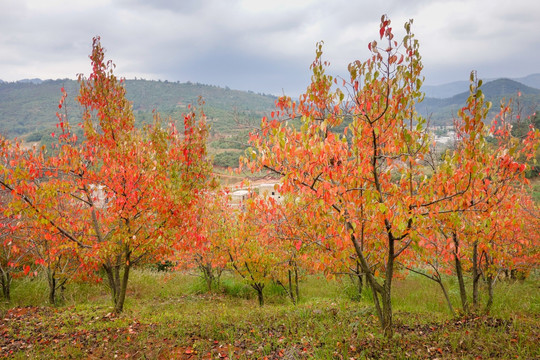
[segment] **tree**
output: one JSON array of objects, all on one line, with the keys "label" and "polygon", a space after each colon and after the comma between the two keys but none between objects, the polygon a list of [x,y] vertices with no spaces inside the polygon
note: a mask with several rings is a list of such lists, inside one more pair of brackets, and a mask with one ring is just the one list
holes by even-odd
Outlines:
[{"label": "tree", "polygon": [[[69,205],[69,213],[73,213],[73,217],[63,216],[67,204],[71,205],[67,197],[66,191],[68,184],[56,176],[57,171],[52,169],[45,158],[43,149],[23,149],[18,142],[12,143],[2,138],[1,154],[3,161],[1,168],[0,182],[4,192],[9,192],[9,196],[4,197],[3,214],[8,218],[17,218],[17,244],[10,243],[14,249],[23,249],[26,259],[24,266],[24,274],[30,274],[30,264],[46,266],[49,288],[49,299],[51,303],[55,302],[55,290],[63,286],[67,280],[64,273],[59,270],[58,266],[62,260],[62,254],[71,253],[79,246],[86,246],[74,234],[79,234],[81,222],[78,216],[80,208],[73,208]],[[58,233],[70,236],[73,241],[59,241]],[[62,273],[63,280],[57,284],[57,277],[58,273]],[[11,261],[12,266],[18,263]]]},{"label": "tree", "polygon": [[[484,125],[491,104],[485,102],[481,89],[481,81],[476,80],[474,71],[471,75],[471,85],[470,94],[467,104],[459,113],[459,117],[456,123],[456,131],[459,141],[453,155],[457,159],[468,159],[467,162],[453,162],[453,171],[457,171],[465,165],[471,168],[464,173],[469,173],[470,190],[447,203],[447,208],[443,211],[441,231],[447,239],[451,237],[452,241],[456,274],[460,285],[460,293],[463,310],[469,312],[468,299],[463,277],[463,259],[468,262],[472,275],[472,303],[475,308],[479,305],[479,287],[481,276],[488,276],[488,281],[491,285],[497,271],[493,269],[482,272],[482,267],[487,266],[490,261],[493,265],[504,257],[512,247],[520,244],[517,239],[510,243],[504,242],[508,229],[517,229],[520,219],[515,216],[519,211],[516,199],[521,187],[527,183],[525,176],[526,164],[522,162],[530,157],[537,146],[536,131],[531,131],[520,139],[511,139],[510,128],[505,121],[505,117],[509,110],[509,106],[503,105],[491,129]],[[473,137],[469,132],[471,127],[478,128]],[[498,214],[510,214],[503,217]]]},{"label": "tree", "polygon": [[[140,129],[136,128],[131,104],[126,98],[124,84],[113,75],[114,64],[110,61],[105,63],[103,49],[98,38],[94,38],[91,58],[93,71],[87,80],[80,74],[80,93],[77,99],[84,109],[81,125],[84,131],[84,138],[79,144],[65,113],[58,114],[60,131],[56,152],[46,160],[42,151],[21,151],[17,145],[3,143],[2,151],[6,154],[14,154],[11,167],[4,166],[0,183],[14,194],[13,209],[22,209],[51,235],[62,239],[57,247],[71,246],[81,252],[85,267],[98,263],[106,274],[115,312],[123,311],[130,269],[150,256],[170,251],[171,243],[166,236],[171,228],[177,228],[190,213],[190,207],[198,196],[197,190],[208,185],[210,178],[210,166],[205,158],[206,153],[205,142],[207,131],[203,112],[197,114],[194,108],[184,116],[183,133],[178,132],[174,123],[170,123],[167,129],[162,129],[160,118],[156,115],[154,124]],[[67,95],[63,90],[59,108],[63,109]]]},{"label": "tree", "polygon": [[[339,81],[325,73],[326,62],[322,61],[322,44],[317,45],[316,58],[312,66],[312,82],[298,104],[283,96],[277,103],[278,111],[273,113],[270,120],[263,118],[260,132],[253,133],[250,138],[253,149],[248,155],[251,170],[268,169],[282,176],[281,193],[296,193],[325,205],[322,211],[338,218],[345,237],[350,240],[374,296],[375,308],[385,335],[390,338],[393,334],[391,297],[392,283],[398,257],[419,239],[418,231],[443,204],[468,190],[468,183],[461,181],[451,188],[455,178],[463,175],[444,172],[430,176],[426,166],[430,145],[425,120],[416,114],[415,105],[424,98],[420,90],[422,82],[420,75],[422,67],[418,42],[411,31],[411,20],[404,25],[406,33],[401,42],[395,41],[389,18],[382,16],[379,34],[383,44],[373,41],[368,46],[372,56],[365,62],[355,61],[349,65],[350,80],[341,79],[345,90],[334,87]],[[288,122],[293,119],[300,119],[301,125],[295,127]],[[475,128],[470,128],[469,135],[474,137]],[[445,191],[435,191],[436,187],[446,187]]]},{"label": "tree", "polygon": [[0,190],[0,283],[2,287],[2,294],[5,300],[10,301],[11,297],[11,286],[13,278],[27,274],[30,272],[31,257],[25,243],[25,239],[24,234],[25,230],[21,215],[13,213],[8,206],[11,197],[10,193],[5,190]]},{"label": "tree", "polygon": [[[60,233],[43,232],[41,227],[28,228],[25,234],[26,238],[26,249],[32,254],[35,264],[40,266],[44,271],[47,278],[49,303],[53,305],[57,304],[58,294],[63,297],[63,292],[67,284],[76,274],[80,272],[83,264],[78,249],[65,242]],[[84,272],[92,273],[94,271],[89,260],[84,267]]]},{"label": "tree", "polygon": [[[432,219],[421,232],[418,247],[413,246],[414,250],[405,252],[403,262],[408,269],[421,274],[437,282],[445,295],[450,311],[454,311],[441,277],[441,272],[454,272],[458,282],[463,312],[470,312],[469,298],[472,298],[473,308],[478,308],[480,279],[484,279],[488,286],[489,299],[487,309],[492,304],[493,285],[502,264],[508,261],[510,253],[517,257],[526,235],[521,226],[523,217],[517,199],[524,199],[522,189],[528,183],[524,177],[526,166],[522,161],[532,154],[537,144],[534,131],[524,135],[521,139],[509,139],[509,128],[504,121],[509,110],[508,106],[503,106],[491,128],[485,125],[491,104],[485,100],[481,90],[481,82],[472,71],[471,78],[470,95],[465,106],[459,112],[454,124],[457,141],[453,149],[448,149],[442,156],[444,161],[432,164],[433,176],[438,178],[441,173],[456,174],[450,184],[434,188],[440,197],[454,190],[447,187],[463,188],[467,184],[468,191],[453,197],[443,204]],[[472,297],[468,295],[465,282],[465,275],[468,271],[472,275]]]},{"label": "tree", "polygon": [[252,194],[252,196],[243,201],[240,208],[236,208],[231,214],[228,234],[224,238],[224,248],[227,252],[229,260],[228,264],[243,280],[247,284],[257,292],[257,297],[261,307],[264,303],[264,297],[263,290],[269,283],[281,281],[283,285],[287,272],[289,259],[286,248],[275,232],[280,225],[277,212],[277,205],[275,200],[261,195]]},{"label": "tree", "polygon": [[[97,239],[97,254],[107,275],[117,313],[122,311],[130,268],[154,252],[170,251],[165,238],[168,227],[173,227],[190,215],[190,206],[198,197],[197,190],[208,185],[210,167],[205,158],[207,129],[202,112],[197,114],[195,109],[184,116],[183,133],[179,133],[172,122],[166,130],[162,128],[159,116],[155,116],[155,123],[139,131],[136,127],[131,105],[125,97],[125,89],[113,74],[114,65],[110,62],[105,65],[103,48],[96,37],[92,54],[93,72],[87,80],[80,76],[81,91],[78,100],[84,108],[83,125],[87,141],[83,143],[78,161],[79,169],[70,171],[78,176],[85,194],[85,201],[90,208],[94,235]],[[95,192],[103,191],[104,204],[97,204]],[[92,192],[91,185],[98,186]]]},{"label": "tree", "polygon": [[202,192],[198,204],[192,207],[192,211],[195,215],[191,217],[194,223],[188,226],[184,226],[184,232],[174,234],[184,239],[175,243],[175,251],[171,258],[173,262],[178,263],[177,268],[189,269],[194,268],[198,269],[209,291],[219,287],[221,275],[227,266],[228,258],[222,239],[227,236],[231,229],[233,216],[229,201],[229,194],[225,191]]}]

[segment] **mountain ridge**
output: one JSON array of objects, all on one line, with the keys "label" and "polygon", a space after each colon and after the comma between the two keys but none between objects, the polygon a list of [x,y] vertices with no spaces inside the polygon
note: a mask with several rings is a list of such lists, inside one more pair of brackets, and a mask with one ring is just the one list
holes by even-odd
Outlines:
[{"label": "mountain ridge", "polygon": [[[215,165],[223,167],[238,165],[238,158],[247,146],[248,131],[259,126],[261,118],[270,114],[275,108],[275,96],[196,83],[186,83],[145,80],[125,80],[126,96],[133,104],[133,111],[138,125],[152,122],[154,109],[161,113],[163,119],[170,117],[181,121],[183,112],[187,112],[189,104],[197,105],[201,97],[205,103],[203,107],[211,128],[209,140],[209,150],[213,157]],[[71,123],[75,125],[80,122],[82,110],[75,99],[79,88],[77,81],[68,79],[44,80],[27,79],[27,81],[6,83],[0,81],[0,133],[10,138],[17,137],[27,142],[39,142],[48,147],[53,140],[50,134],[56,131],[58,104],[61,94],[60,89],[64,87],[68,95],[64,105]],[[522,94],[519,99],[523,109],[534,111],[540,102],[540,90],[509,79],[499,79],[483,84],[482,90],[487,99],[494,103],[490,116],[494,116],[498,107],[495,105],[503,99],[516,98],[518,89]],[[464,106],[469,93],[465,91],[444,99],[426,97],[417,107],[418,112],[430,121],[430,125],[450,125],[458,110]],[[75,126],[75,131],[82,130]]]},{"label": "mountain ridge", "polygon": [[[468,91],[469,81],[464,80],[460,81],[455,81],[438,85],[423,85],[422,89],[423,89],[427,97],[443,99],[451,97],[460,93]],[[522,83],[522,84],[533,88],[540,89],[540,73],[536,73],[534,74],[530,74],[526,76],[517,78],[506,77],[482,79],[484,83],[486,83],[500,79],[508,79]]]},{"label": "mountain ridge", "polygon": [[[185,83],[137,79],[124,81],[128,99],[133,102],[133,110],[139,124],[151,122],[154,108],[165,117],[173,115],[178,120],[182,112],[187,111],[187,104],[197,104],[201,97],[205,102],[204,109],[212,128],[212,134],[223,137],[235,136],[243,125],[258,126],[260,119],[274,110],[275,96],[190,82]],[[70,79],[45,80],[31,79],[15,82],[0,82],[0,132],[9,137],[23,137],[33,134],[31,139],[37,139],[54,129],[57,120],[56,115],[58,101],[61,96],[60,88],[64,87],[68,94],[67,105],[72,122],[77,123],[81,110],[75,100],[78,90],[78,82]],[[503,99],[516,99],[518,91],[522,94],[519,98],[521,107],[532,113],[540,102],[540,89],[509,79],[504,78],[486,82],[481,88],[487,100],[492,101],[495,105]],[[468,85],[463,91],[445,99],[427,96],[417,107],[420,114],[429,119],[435,124],[448,124],[456,115],[458,110],[465,105],[468,94]],[[533,74],[524,78],[531,83],[540,82],[540,74]],[[498,106],[493,106],[493,112]]]},{"label": "mountain ridge", "polygon": [[[511,101],[515,102],[519,101],[521,116],[527,116],[535,112],[540,102],[540,89],[534,88],[513,80],[505,78],[495,80],[486,82],[480,87],[487,101],[491,101],[493,105],[490,111],[489,117],[494,116],[499,110],[498,103]],[[437,98],[426,97],[417,107],[420,113],[425,117],[430,119],[435,125],[443,125],[456,116],[458,110],[464,106],[469,96],[468,90],[450,97],[441,99]]]},{"label": "mountain ridge", "polygon": [[[186,112],[189,104],[197,105],[201,95],[205,103],[203,107],[210,123],[215,131],[229,130],[236,120],[244,120],[252,123],[273,110],[276,97],[271,95],[243,91],[196,83],[187,83],[145,80],[125,80],[126,96],[133,104],[133,110],[138,122],[151,122],[154,108],[164,116],[174,115],[178,119],[182,112]],[[48,79],[38,83],[34,81],[12,82],[6,82],[0,83],[0,132],[9,137],[21,136],[36,132],[40,132],[54,128],[57,119],[56,114],[58,103],[61,96],[60,88],[64,87],[68,95],[66,104],[72,122],[77,123],[80,118],[81,109],[75,99],[78,93],[79,86],[76,80],[62,79],[52,80]]]}]

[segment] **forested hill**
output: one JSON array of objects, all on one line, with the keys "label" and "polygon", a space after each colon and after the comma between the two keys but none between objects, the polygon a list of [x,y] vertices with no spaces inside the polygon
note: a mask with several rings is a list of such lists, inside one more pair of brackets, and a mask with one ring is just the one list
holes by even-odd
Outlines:
[{"label": "forested hill", "polygon": [[[181,119],[181,114],[187,111],[188,104],[197,104],[200,96],[205,101],[204,108],[211,126],[210,148],[216,149],[216,160],[224,165],[235,163],[239,153],[246,147],[248,127],[257,126],[263,116],[268,115],[274,108],[275,96],[235,90],[209,85],[162,81],[126,80],[127,98],[132,101],[135,115],[139,124],[152,121],[152,112],[155,108],[165,117],[172,115],[177,119]],[[11,138],[18,137],[31,142],[51,140],[49,134],[54,131],[56,122],[56,112],[61,94],[60,90],[63,86],[68,93],[67,106],[69,118],[72,123],[79,123],[81,111],[75,99],[78,93],[78,83],[73,80],[47,80],[31,79],[17,82],[0,82],[0,133]],[[498,111],[500,100],[515,98],[520,91],[519,106],[523,111],[522,116],[526,116],[535,111],[540,101],[540,90],[509,79],[499,79],[484,83],[482,89],[487,99],[493,102],[492,111],[488,120]],[[469,92],[462,92],[454,96],[442,99],[428,97],[416,107],[420,114],[430,119],[432,125],[446,125],[451,124],[459,109],[464,106]]]},{"label": "forested hill", "polygon": [[[536,111],[537,108],[540,103],[540,89],[530,87],[514,80],[506,79],[498,79],[482,84],[481,89],[487,100],[491,101],[493,105],[490,113],[490,117],[494,116],[500,109],[499,104],[503,101],[508,102],[511,98],[514,103],[514,107],[519,106],[522,112],[522,116],[527,116]],[[457,111],[464,106],[469,95],[469,91],[465,91],[451,97],[443,99],[426,97],[423,102],[417,106],[418,111],[424,116],[430,119],[432,124],[437,125],[451,124],[451,119],[457,115]],[[518,97],[518,92],[522,95]]]},{"label": "forested hill", "polygon": [[[422,88],[425,93],[426,93],[426,97],[437,98],[441,99],[445,98],[449,98],[457,94],[467,91],[469,86],[469,81],[465,79],[463,80],[455,81],[448,83],[437,85],[424,85]],[[535,74],[531,74],[523,77],[509,79],[514,81],[533,88],[540,89],[540,72]],[[482,78],[485,84],[496,79],[486,79]]]},{"label": "forested hill", "polygon": [[[235,131],[237,121],[258,124],[261,118],[273,109],[276,96],[234,90],[202,84],[139,80],[126,80],[127,98],[133,102],[133,108],[138,122],[149,122],[152,118],[152,111],[156,109],[165,116],[176,114],[178,119],[181,113],[186,112],[188,104],[197,104],[200,96],[205,101],[204,108],[214,133]],[[61,94],[60,90],[63,86],[68,93],[67,108],[71,122],[78,123],[81,111],[75,99],[78,93],[78,83],[70,79],[34,81],[6,82],[0,83],[0,133],[8,137],[25,137],[30,141],[39,141],[43,135],[49,134],[56,124],[56,113]]]}]

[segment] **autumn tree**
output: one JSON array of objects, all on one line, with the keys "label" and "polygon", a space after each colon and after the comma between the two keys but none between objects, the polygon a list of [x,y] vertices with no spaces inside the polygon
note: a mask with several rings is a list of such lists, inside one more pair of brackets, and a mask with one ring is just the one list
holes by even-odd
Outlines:
[{"label": "autumn tree", "polygon": [[537,132],[533,129],[521,139],[511,139],[510,126],[504,121],[509,109],[508,105],[503,105],[491,128],[486,125],[488,112],[491,104],[486,102],[481,90],[481,81],[477,80],[474,71],[471,75],[470,95],[466,106],[459,111],[455,126],[458,141],[454,150],[444,155],[454,160],[444,163],[449,166],[439,170],[463,175],[453,178],[458,182],[467,183],[470,190],[445,203],[438,216],[438,226],[444,240],[450,239],[455,269],[460,291],[461,305],[465,312],[469,311],[468,297],[464,279],[464,271],[470,269],[472,280],[472,305],[477,309],[479,302],[479,287],[481,278],[487,276],[490,290],[496,271],[493,266],[507,257],[513,247],[519,246],[521,241],[516,238],[510,242],[506,242],[508,231],[522,234],[518,230],[520,221],[518,195],[526,184],[525,173],[527,167],[524,161],[533,155],[538,144]]},{"label": "autumn tree", "polygon": [[[306,202],[304,198],[289,194],[281,196],[275,201],[267,201],[265,215],[258,218],[269,231],[267,236],[279,246],[279,257],[274,270],[271,274],[272,281],[280,286],[287,294],[294,305],[300,301],[300,281],[304,275],[325,272],[330,276],[335,275],[327,269],[336,269],[330,264],[341,254],[339,245],[331,248],[327,245],[331,242],[335,245],[340,242],[341,236],[336,233],[332,233],[331,218],[327,218],[326,222],[312,220],[319,215],[317,204]],[[268,241],[263,237],[258,240]]]},{"label": "autumn tree", "polygon": [[285,251],[280,240],[275,233],[276,225],[275,204],[275,199],[254,195],[244,200],[242,204],[230,213],[230,221],[228,233],[224,238],[224,246],[229,259],[228,264],[233,271],[242,278],[244,282],[256,291],[259,305],[264,305],[264,289],[268,284],[277,279],[282,279],[285,267],[288,262],[285,256]]},{"label": "autumn tree", "polygon": [[192,207],[191,225],[184,227],[184,231],[174,233],[178,238],[174,245],[174,252],[169,260],[177,264],[176,269],[197,269],[209,292],[219,287],[221,276],[227,267],[228,257],[222,240],[231,230],[233,216],[228,192],[223,190],[217,190],[210,192],[202,192],[197,205]]},{"label": "autumn tree", "polygon": [[55,305],[58,301],[58,295],[62,298],[65,289],[69,281],[81,270],[92,274],[94,271],[90,260],[85,264],[82,263],[81,254],[77,247],[71,246],[72,244],[66,243],[61,234],[48,231],[44,233],[42,227],[37,226],[26,229],[25,233],[26,239],[26,249],[32,256],[36,265],[40,267],[46,275],[48,287],[48,299],[50,304]]},{"label": "autumn tree", "polygon": [[520,278],[522,279],[529,274],[532,270],[537,268],[540,263],[540,232],[537,230],[540,229],[540,204],[531,197],[530,188],[524,188],[516,197],[518,205],[518,211],[515,216],[519,219],[519,230],[509,234],[509,241],[516,237],[520,240],[513,243],[514,245],[508,253],[506,266],[498,270],[503,272],[513,279]]},{"label": "autumn tree", "polygon": [[11,288],[12,280],[18,276],[22,276],[30,272],[30,265],[32,262],[32,257],[27,247],[24,235],[25,231],[25,226],[21,214],[15,213],[11,210],[9,206],[11,194],[5,190],[0,190],[0,283],[2,287],[2,294],[5,300],[9,301],[11,298]]},{"label": "autumn tree", "polygon": [[165,238],[169,228],[190,216],[190,206],[198,194],[197,190],[207,185],[211,169],[205,158],[207,129],[203,113],[191,108],[189,113],[183,116],[183,131],[178,131],[173,122],[165,130],[158,115],[154,124],[141,130],[136,128],[131,103],[127,101],[123,84],[113,74],[114,65],[110,62],[104,63],[104,53],[97,37],[91,56],[93,71],[89,78],[79,77],[81,87],[78,100],[84,109],[83,124],[86,140],[80,148],[77,169],[69,171],[76,176],[82,190],[81,199],[89,207],[92,226],[92,235],[96,240],[93,249],[101,260],[112,292],[116,312],[122,311],[130,269],[154,252],[169,251],[170,247]]},{"label": "autumn tree", "polygon": [[[91,57],[93,71],[89,78],[79,75],[80,91],[77,99],[83,108],[82,128],[85,138],[79,143],[66,114],[58,114],[59,140],[55,155],[45,159],[42,150],[24,153],[15,146],[6,143],[2,149],[5,154],[18,153],[11,168],[4,165],[1,184],[12,192],[16,201],[11,204],[14,208],[23,208],[48,233],[62,239],[58,247],[68,245],[79,250],[86,266],[98,263],[105,273],[116,313],[123,310],[130,269],[153,254],[170,251],[171,244],[167,235],[170,227],[178,227],[184,217],[190,216],[190,206],[198,196],[197,189],[206,186],[210,177],[209,166],[206,160],[205,138],[207,130],[203,115],[192,109],[184,116],[183,131],[178,131],[173,121],[164,129],[157,114],[154,124],[141,129],[135,128],[135,118],[122,81],[113,74],[114,65],[111,61],[105,62],[103,49],[98,38],[94,38]],[[67,95],[64,91],[58,108],[64,109]]]},{"label": "autumn tree", "polygon": [[270,196],[266,193],[259,194],[252,189],[248,196],[239,203],[222,203],[223,209],[220,215],[221,234],[213,245],[218,245],[228,258],[228,266],[248,285],[256,291],[260,306],[264,304],[264,289],[272,283],[279,285],[295,305],[299,301],[300,295],[299,283],[303,274],[314,268],[314,258],[306,256],[306,251],[310,252],[319,239],[317,234],[313,232],[309,225],[309,211],[301,201],[296,201],[295,197],[287,196],[277,199]]},{"label": "autumn tree", "polygon": [[[8,217],[16,216],[19,224],[17,234],[19,245],[31,262],[27,261],[24,265],[24,274],[30,273],[30,266],[51,264],[59,259],[55,256],[61,252],[70,251],[84,246],[80,238],[76,238],[71,234],[80,234],[80,223],[77,210],[70,207],[69,213],[74,213],[72,218],[64,216],[61,210],[63,204],[70,204],[66,191],[66,182],[56,176],[57,172],[48,165],[43,150],[34,148],[26,149],[22,148],[20,143],[2,139],[0,150],[3,161],[1,167],[0,183],[4,191],[9,193],[4,204],[4,215]],[[54,292],[56,288],[56,271],[47,271],[48,283],[50,287],[49,298],[53,304],[55,300]],[[50,241],[60,232],[68,236],[72,236],[73,241],[63,242]],[[65,282],[65,277],[61,284],[57,285],[61,287]],[[59,247],[52,249],[51,244]]]},{"label": "autumn tree", "polygon": [[[317,45],[316,58],[312,66],[312,82],[298,103],[284,96],[277,103],[278,109],[270,119],[263,118],[260,131],[251,135],[252,152],[248,154],[252,170],[268,169],[282,176],[283,184],[280,188],[281,193],[297,193],[325,204],[324,212],[339,218],[344,232],[354,249],[373,295],[377,315],[386,336],[391,337],[393,333],[391,296],[392,284],[398,257],[419,239],[418,231],[445,202],[467,191],[467,182],[441,192],[433,190],[439,186],[446,186],[453,183],[453,176],[461,176],[444,172],[436,176],[428,176],[426,157],[429,152],[429,136],[425,120],[416,114],[415,105],[422,100],[422,66],[418,42],[411,31],[412,20],[405,24],[405,35],[400,42],[395,40],[390,20],[383,15],[379,31],[381,42],[373,41],[368,46],[372,56],[366,61],[355,61],[349,65],[349,79],[338,79],[326,74],[327,63],[322,60],[322,44]],[[301,125],[293,127],[290,119],[300,119]],[[337,88],[338,82],[343,84],[343,89]]]}]

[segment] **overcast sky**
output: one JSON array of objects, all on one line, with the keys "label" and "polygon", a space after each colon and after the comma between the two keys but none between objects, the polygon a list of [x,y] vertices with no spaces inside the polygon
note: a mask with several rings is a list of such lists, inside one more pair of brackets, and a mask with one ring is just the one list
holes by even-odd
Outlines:
[{"label": "overcast sky", "polygon": [[440,0],[129,0],[0,0],[0,80],[11,81],[27,78],[75,78],[78,73],[90,74],[89,56],[93,36],[100,35],[107,57],[117,65],[116,74],[122,77],[186,82],[190,81],[264,93],[297,95],[305,89],[309,80],[309,66],[314,57],[316,41],[324,40],[325,59],[332,62],[332,73],[343,75],[349,62],[367,57],[367,42],[377,38],[380,18],[385,12],[390,17],[396,36],[401,37],[404,21],[414,18],[413,31],[420,41],[427,84],[433,85],[467,79],[471,70],[476,69],[481,78],[518,77],[540,72],[540,0],[468,0],[458,1]]}]

